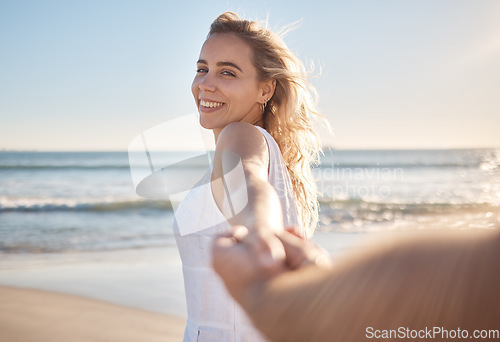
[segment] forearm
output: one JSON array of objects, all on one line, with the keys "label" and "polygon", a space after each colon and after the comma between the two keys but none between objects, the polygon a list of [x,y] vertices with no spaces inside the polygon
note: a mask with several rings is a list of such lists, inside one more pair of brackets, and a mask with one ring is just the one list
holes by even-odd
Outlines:
[{"label": "forearm", "polygon": [[326,278],[325,270],[321,270],[314,268],[308,268],[279,276],[250,288],[241,299],[240,303],[245,309],[257,328],[273,341],[301,342],[306,341],[331,341],[331,333],[329,321],[325,324],[325,315],[331,306],[328,286],[321,284]]},{"label": "forearm", "polygon": [[247,290],[239,300],[259,329],[274,341],[360,341],[366,339],[367,328],[384,329],[396,329],[403,327],[422,329],[440,326],[450,329],[463,328],[470,329],[495,328],[496,317],[500,314],[498,303],[500,297],[497,288],[500,283],[500,276],[495,267],[498,260],[498,238],[495,246],[484,237],[471,236],[450,240],[449,235],[439,242],[433,237],[414,244],[403,244],[394,248],[382,249],[345,259],[333,269],[324,269],[314,266],[283,274],[267,281],[257,282]]},{"label": "forearm", "polygon": [[[282,231],[283,223],[281,204],[278,196],[274,188],[268,182],[252,176],[247,176],[245,183],[246,189],[239,192],[243,197],[246,192],[247,198],[247,202],[243,209],[228,219],[230,225],[242,225],[248,228],[250,233],[266,234],[271,233],[278,233]],[[238,199],[239,202],[243,202],[245,199]],[[231,193],[230,198],[235,196]]]},{"label": "forearm", "polygon": [[212,190],[215,200],[221,211],[232,226],[241,225],[246,227],[252,232],[262,233],[271,232],[277,233],[282,231],[283,223],[281,205],[279,198],[274,188],[267,180],[268,165],[258,158],[244,160],[239,154],[228,150],[216,151],[212,182]]}]

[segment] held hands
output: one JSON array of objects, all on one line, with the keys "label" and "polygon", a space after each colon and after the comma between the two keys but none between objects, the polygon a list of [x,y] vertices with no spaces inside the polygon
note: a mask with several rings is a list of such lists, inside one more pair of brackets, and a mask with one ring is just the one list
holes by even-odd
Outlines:
[{"label": "held hands", "polygon": [[222,278],[230,294],[241,304],[244,296],[248,288],[258,284],[273,276],[282,272],[286,269],[284,265],[285,261],[285,252],[283,246],[278,238],[271,231],[267,234],[261,231],[249,231],[245,226],[234,226],[233,232],[220,236],[214,240],[213,249],[213,266],[215,270]]},{"label": "held hands", "polygon": [[310,242],[305,240],[297,234],[292,227],[279,234],[267,233],[260,231],[249,231],[245,226],[235,226],[232,233],[216,238],[213,245],[213,267],[223,280],[230,294],[241,304],[245,301],[248,293],[252,293],[252,289],[260,286],[269,280],[283,273],[288,272],[304,267],[313,265],[323,267],[330,267],[330,261],[328,253],[323,249]]},{"label": "held hands", "polygon": [[277,235],[284,247],[286,256],[286,264],[289,269],[293,270],[312,265],[330,268],[331,264],[329,253],[323,248],[310,241],[306,240],[298,234],[294,228],[287,228],[285,232]]}]

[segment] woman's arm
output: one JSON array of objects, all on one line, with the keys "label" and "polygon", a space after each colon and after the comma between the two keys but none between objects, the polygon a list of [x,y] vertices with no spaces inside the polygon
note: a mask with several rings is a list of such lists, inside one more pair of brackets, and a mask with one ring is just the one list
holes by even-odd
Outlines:
[{"label": "woman's arm", "polygon": [[269,151],[266,139],[260,131],[252,125],[247,123],[232,123],[224,128],[218,137],[214,160],[211,186],[214,198],[219,208],[232,226],[243,226],[247,228],[249,245],[255,250],[263,262],[272,266],[276,260],[283,260],[284,256],[283,246],[275,235],[283,230],[283,222],[281,204],[276,192],[268,181],[269,159]]}]

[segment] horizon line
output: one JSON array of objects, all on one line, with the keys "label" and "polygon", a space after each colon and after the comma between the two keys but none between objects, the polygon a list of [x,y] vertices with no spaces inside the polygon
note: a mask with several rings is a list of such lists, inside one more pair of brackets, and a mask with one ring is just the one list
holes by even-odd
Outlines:
[{"label": "horizon line", "polygon": [[[500,149],[500,146],[497,147],[493,146],[482,146],[442,147],[438,146],[434,147],[342,147],[328,146],[322,146],[323,151],[333,150],[340,151],[394,151],[405,150],[409,151],[438,150],[466,150],[489,149]],[[79,153],[101,152],[104,153],[128,153],[128,149],[14,149],[0,148],[0,152],[41,152],[39,153],[49,152],[58,153],[56,152]],[[160,152],[200,152],[203,150],[185,149],[165,149]]]}]

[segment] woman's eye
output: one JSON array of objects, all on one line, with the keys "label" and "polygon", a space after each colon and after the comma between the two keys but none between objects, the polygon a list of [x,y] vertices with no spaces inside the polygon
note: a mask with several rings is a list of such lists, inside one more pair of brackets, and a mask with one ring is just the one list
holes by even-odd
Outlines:
[{"label": "woman's eye", "polygon": [[207,69],[205,68],[197,68],[197,73],[206,73],[207,71]]},{"label": "woman's eye", "polygon": [[235,77],[236,76],[233,72],[226,70],[221,73],[224,75]]}]

